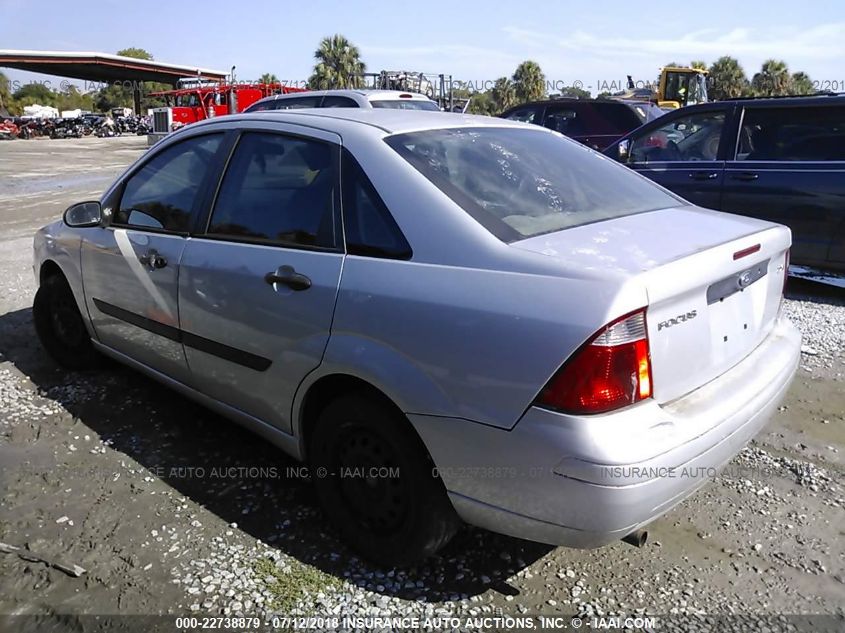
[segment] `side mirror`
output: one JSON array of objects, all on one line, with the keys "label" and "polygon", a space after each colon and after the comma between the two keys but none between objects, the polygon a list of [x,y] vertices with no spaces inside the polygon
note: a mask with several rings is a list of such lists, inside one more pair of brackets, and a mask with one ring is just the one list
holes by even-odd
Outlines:
[{"label": "side mirror", "polygon": [[99,202],[95,201],[88,201],[73,205],[64,212],[63,219],[64,223],[68,226],[77,228],[99,226],[102,220],[102,210]]},{"label": "side mirror", "polygon": [[630,139],[624,139],[619,141],[617,145],[617,157],[620,162],[628,162],[630,154]]}]

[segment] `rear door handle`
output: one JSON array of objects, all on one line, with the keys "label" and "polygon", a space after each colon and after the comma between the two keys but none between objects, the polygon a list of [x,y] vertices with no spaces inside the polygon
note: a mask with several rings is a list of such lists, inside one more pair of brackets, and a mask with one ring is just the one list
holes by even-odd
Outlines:
[{"label": "rear door handle", "polygon": [[719,177],[719,172],[702,172],[689,172],[689,178],[695,180],[713,180]]},{"label": "rear door handle", "polygon": [[311,280],[306,276],[296,272],[292,266],[286,265],[279,267],[276,271],[268,272],[264,277],[265,282],[271,285],[280,284],[284,285],[296,291],[300,291],[305,290],[311,287]]},{"label": "rear door handle", "polygon": [[752,181],[758,179],[759,177],[758,173],[748,172],[741,172],[739,173],[735,173],[731,175],[731,178],[735,180],[748,181]]},{"label": "rear door handle", "polygon": [[146,254],[139,256],[139,261],[144,265],[154,269],[161,269],[167,266],[167,260],[154,249],[150,249]]}]

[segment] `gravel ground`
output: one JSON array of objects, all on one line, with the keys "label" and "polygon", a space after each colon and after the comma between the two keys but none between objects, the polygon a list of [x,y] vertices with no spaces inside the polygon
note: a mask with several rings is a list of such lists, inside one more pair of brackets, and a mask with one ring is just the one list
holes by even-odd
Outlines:
[{"label": "gravel ground", "polygon": [[[258,438],[131,371],[114,365],[86,374],[62,372],[45,356],[32,335],[31,234],[73,201],[91,197],[142,151],[143,138],[125,138],[16,142],[0,145],[0,491],[0,541],[87,570],[80,578],[12,554],[0,554],[0,631],[9,614],[58,614],[82,631],[86,614],[216,614],[463,618],[458,628],[431,620],[427,629],[467,628],[464,618],[577,615],[589,618],[643,614],[660,616],[663,630],[787,630],[794,622],[777,618],[784,614],[825,614],[813,627],[844,627],[845,591],[845,497],[843,481],[845,438],[844,339],[845,294],[791,281],[785,309],[805,335],[802,366],[785,402],[769,426],[712,483],[650,526],[651,540],[640,550],[621,543],[591,552],[554,548],[465,527],[442,554],[411,570],[379,570],[356,558],[324,524],[307,481],[298,478],[294,463]],[[488,622],[482,629],[508,629],[507,623]]]}]

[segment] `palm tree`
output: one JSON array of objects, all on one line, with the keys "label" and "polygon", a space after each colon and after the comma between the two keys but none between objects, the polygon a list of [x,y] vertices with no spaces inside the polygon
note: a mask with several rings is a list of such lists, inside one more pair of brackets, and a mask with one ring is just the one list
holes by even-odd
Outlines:
[{"label": "palm tree", "polygon": [[783,61],[769,59],[764,62],[760,72],[756,73],[752,79],[751,85],[756,95],[761,96],[776,96],[789,94],[791,77],[788,70],[787,64]]},{"label": "palm tree", "polygon": [[737,98],[747,93],[749,89],[749,82],[742,67],[734,57],[724,56],[716,60],[710,67],[708,81],[708,92],[711,99],[720,100]]},{"label": "palm tree", "polygon": [[349,42],[347,38],[340,34],[336,34],[332,36],[323,38],[314,54],[316,62],[313,72],[308,82],[310,88],[317,89],[354,88],[364,86],[363,74],[365,70],[365,64],[361,61],[359,49]]},{"label": "palm tree", "polygon": [[271,73],[263,73],[259,79],[259,83],[266,84],[270,84],[279,83],[279,79],[275,74]]},{"label": "palm tree", "polygon": [[495,82],[491,92],[494,109],[497,112],[501,112],[509,108],[516,103],[516,94],[513,82],[508,77],[500,77]]},{"label": "palm tree", "polygon": [[791,85],[790,94],[803,95],[807,95],[815,93],[816,89],[814,84],[810,77],[805,73],[800,71],[793,74],[790,81]]},{"label": "palm tree", "polygon": [[513,75],[513,84],[517,101],[522,102],[535,101],[543,98],[546,94],[546,79],[539,65],[535,61],[528,60],[523,62],[518,66]]}]

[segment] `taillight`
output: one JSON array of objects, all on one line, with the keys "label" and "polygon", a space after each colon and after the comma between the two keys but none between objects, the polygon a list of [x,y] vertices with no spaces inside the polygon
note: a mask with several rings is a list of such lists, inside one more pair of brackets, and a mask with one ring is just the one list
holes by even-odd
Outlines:
[{"label": "taillight", "polygon": [[604,327],[576,352],[556,373],[538,396],[535,404],[568,413],[579,414],[603,413],[636,403],[652,396],[652,383],[649,350],[644,308],[634,313],[622,317]]}]

